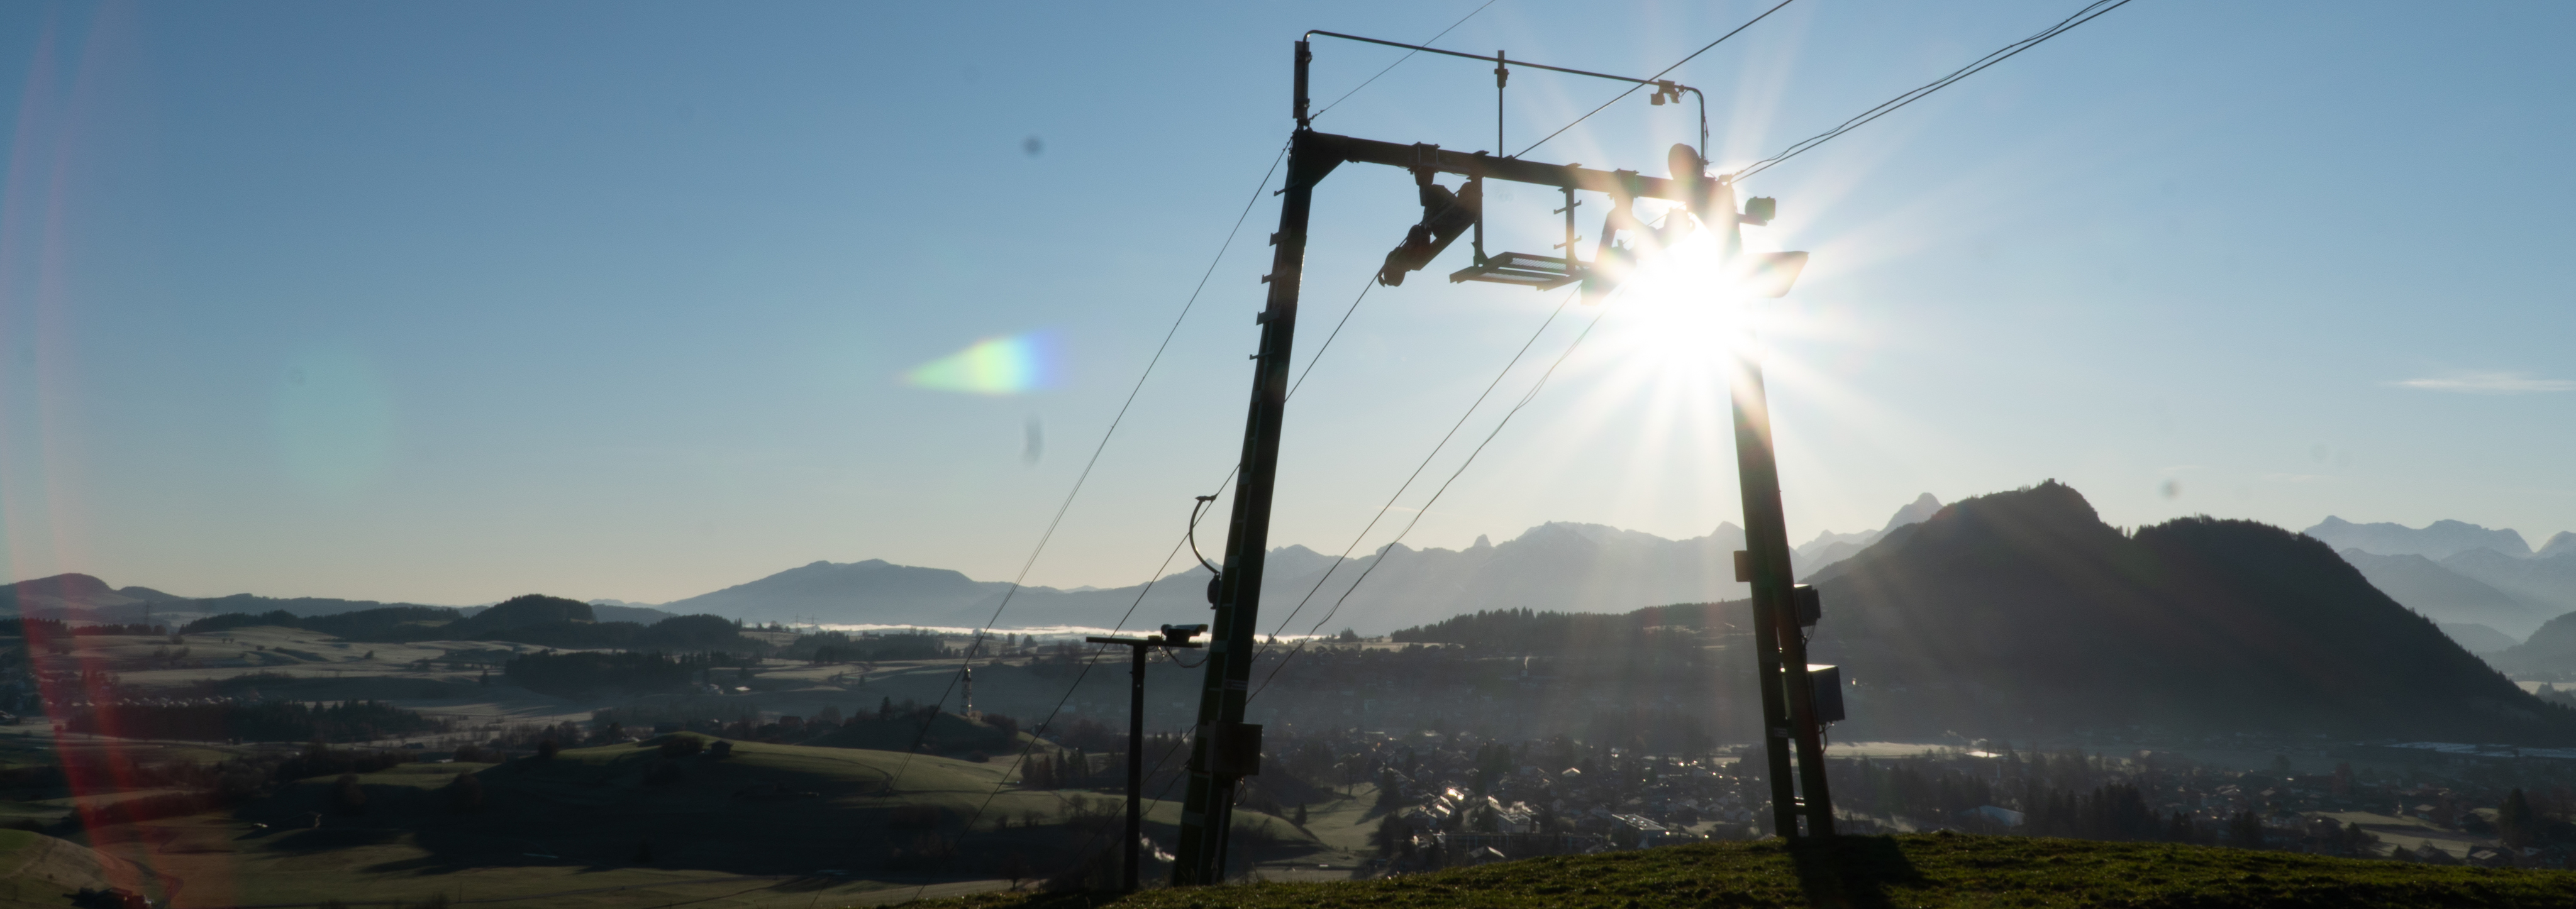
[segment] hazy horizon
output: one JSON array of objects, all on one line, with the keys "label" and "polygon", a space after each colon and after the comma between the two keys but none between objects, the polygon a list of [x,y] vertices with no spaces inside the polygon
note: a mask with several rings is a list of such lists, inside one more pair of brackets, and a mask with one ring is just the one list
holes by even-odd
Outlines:
[{"label": "hazy horizon", "polygon": [[[562,4],[514,9],[421,6],[24,4],[0,10],[0,149],[0,569],[11,581],[74,571],[161,590],[470,604],[533,591],[657,604],[815,561],[878,559],[1011,580],[1248,199],[1251,212],[1029,582],[1119,588],[1165,573],[1190,506],[1232,467],[1276,200],[1254,189],[1287,133],[1289,42],[1308,27],[1421,41],[1477,4],[1411,5],[1020,7],[975,16],[934,8]],[[2516,528],[2534,546],[2576,523],[2562,452],[2576,446],[2565,206],[2571,61],[2548,41],[2576,18],[2568,8],[2271,7],[2136,3],[1750,181],[1781,213],[1753,242],[1814,251],[1814,267],[1763,319],[1791,537],[1872,529],[1920,492],[1949,501],[2055,479],[2083,490],[2113,525],[2207,513],[2301,529],[2322,519]],[[1741,518],[1708,306],[1618,298],[1595,333],[1403,542],[1450,550],[1553,520],[1601,524],[1682,539]],[[1372,291],[1289,408],[1274,542],[1338,553],[1554,306],[1556,296],[1438,280],[1462,247],[1404,286]],[[2066,5],[2028,0],[1957,9],[1799,3],[1672,74],[1707,91],[1717,165],[1738,167],[2063,17]],[[1503,1],[1466,20],[1440,46],[1583,68],[1651,74],[1770,4],[1655,5],[1581,16]],[[1400,170],[1349,165],[1319,189],[1297,361],[1310,362],[1378,260],[1419,214]],[[1329,111],[1317,129],[1471,150],[1493,145],[1489,66],[1416,57]],[[1661,174],[1668,144],[1697,139],[1687,112],[1634,96],[1528,155]],[[1615,87],[1521,71],[1507,96],[1512,152],[1611,96]],[[1493,248],[1547,252],[1553,194],[1496,190]],[[1329,103],[1397,58],[1385,49],[1318,39],[1315,95]],[[1572,306],[1494,393],[1513,401],[1599,310]],[[1491,401],[1460,433],[1478,440],[1499,412]],[[1454,442],[1425,475],[1444,478],[1466,448]]]},{"label": "hazy horizon", "polygon": [[[809,561],[792,565],[784,564],[707,589],[656,600],[638,600],[626,598],[588,595],[577,590],[523,591],[513,596],[528,593],[542,593],[571,596],[576,599],[648,607],[664,606],[676,601],[757,580],[813,563]],[[1056,585],[1032,580],[1028,586],[1078,592],[1088,590],[1122,589],[1165,578],[1188,574],[1199,569],[1184,558],[1172,561],[1163,573],[1153,578],[1142,578],[1119,585]],[[205,597],[229,595],[235,593],[249,593],[282,598],[315,595],[311,594],[259,590],[223,592],[176,590],[170,586],[113,578],[101,578],[116,587],[141,586],[180,596]],[[1454,546],[1436,546],[1407,542],[1406,548],[1415,550],[1434,549],[1457,551],[1471,547],[1479,540],[1486,540],[1497,544],[1518,538],[1550,524],[1577,524],[1589,526],[1612,526],[1585,522],[1568,522],[1550,521],[1513,531],[1509,535],[1483,534],[1467,543]],[[493,605],[506,597],[476,602],[436,602],[392,596],[346,596],[334,595],[333,598],[468,608]],[[1051,628],[1080,629],[1069,633],[1108,633],[1109,630],[1084,626],[1033,625],[1013,624],[1026,617],[1009,616],[1007,621],[994,627],[1016,633],[1039,631]],[[900,627],[932,627],[917,623],[905,625],[858,624],[823,622],[820,627],[833,630],[853,631]],[[1327,549],[1303,543],[1278,543],[1271,548],[1273,552],[1301,548],[1329,558],[1341,553],[1340,549]],[[1883,520],[1880,524],[1843,531],[1826,530],[1820,533],[1824,537],[1847,536],[1879,530],[1886,524]],[[815,560],[837,564],[854,564],[873,560],[904,564],[871,556],[856,556],[847,558]],[[2524,534],[2512,528],[2484,528],[2488,530],[2514,531],[2533,549],[2538,549],[2548,538]],[[1819,539],[1819,533],[1792,538],[1791,543],[1802,548]],[[1009,577],[986,577],[960,570],[971,580],[980,582],[1009,581]],[[1375,553],[1375,549],[1362,549],[1349,553],[1352,559],[1363,559]],[[916,567],[949,570],[959,570],[947,565],[912,565]],[[1686,540],[1708,535],[1703,533],[1676,538],[1656,536],[1668,540]],[[936,630],[964,631],[968,629],[939,626]],[[1643,533],[1629,528],[1611,528],[1622,532]],[[1734,527],[1736,522],[1721,522],[1720,527]],[[2299,531],[2305,528],[2297,526],[2285,526],[2288,530]],[[2329,545],[2340,550],[2341,546],[2329,541]],[[17,579],[11,579],[0,583],[14,583]],[[2351,522],[2358,525],[2374,522]],[[2420,531],[2426,528],[2405,528]],[[94,572],[73,572],[94,575]],[[1898,509],[1891,509],[1892,516]]]}]

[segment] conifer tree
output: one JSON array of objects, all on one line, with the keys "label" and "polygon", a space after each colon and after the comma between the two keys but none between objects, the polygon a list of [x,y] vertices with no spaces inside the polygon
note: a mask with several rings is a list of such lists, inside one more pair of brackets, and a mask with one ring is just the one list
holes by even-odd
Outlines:
[{"label": "conifer tree", "polygon": [[2523,790],[2514,788],[2499,807],[2496,822],[2499,837],[2506,845],[2517,848],[2529,846],[2536,838],[2537,827],[2536,818]]},{"label": "conifer tree", "polygon": [[2227,829],[2227,845],[2238,848],[2251,849],[2260,849],[2264,847],[2264,839],[2260,818],[2251,811],[2244,811],[2236,814],[2229,822]]}]

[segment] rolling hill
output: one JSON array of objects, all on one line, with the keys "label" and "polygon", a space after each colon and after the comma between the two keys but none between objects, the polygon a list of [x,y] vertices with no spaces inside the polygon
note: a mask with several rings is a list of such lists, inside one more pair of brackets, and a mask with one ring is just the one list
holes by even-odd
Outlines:
[{"label": "rolling hill", "polygon": [[[1071,865],[1076,849],[1096,849],[1112,803],[1083,793],[1019,788],[1009,756],[985,762],[858,748],[728,742],[719,756],[714,737],[679,732],[639,743],[565,749],[551,759],[523,758],[495,766],[410,764],[356,778],[364,810],[349,811],[330,777],[309,779],[236,811],[237,817],[271,824],[265,848],[302,851],[398,840],[427,854],[409,863],[423,870],[575,863],[598,867],[637,865],[717,870],[742,875],[809,875],[826,868],[877,874],[990,877],[1015,855],[1040,868]],[[1313,838],[1274,816],[1243,811],[1246,823],[1267,827],[1281,841],[1311,843]],[[1156,803],[1146,822],[1167,838],[1180,817],[1177,801]],[[466,798],[453,781],[460,771],[475,776],[475,793]],[[294,822],[316,811],[328,822],[308,830]],[[659,747],[679,739],[685,750]]]},{"label": "rolling hill", "polygon": [[118,589],[99,578],[85,574],[70,573],[0,585],[0,615],[73,621],[138,622],[150,606],[162,611],[184,606],[192,601],[138,585]]}]

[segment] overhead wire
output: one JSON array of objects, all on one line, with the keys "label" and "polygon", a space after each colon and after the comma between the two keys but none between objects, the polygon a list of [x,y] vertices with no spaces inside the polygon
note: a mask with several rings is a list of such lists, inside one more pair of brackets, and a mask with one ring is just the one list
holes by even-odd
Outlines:
[{"label": "overhead wire", "polygon": [[[1070,699],[1105,652],[1113,645],[1102,644],[1096,646],[1090,657],[1086,659],[1054,706],[1034,729],[1030,741],[1023,748],[1014,766],[1024,766],[1029,754],[1043,735],[1052,725]],[[1304,366],[1286,395],[1292,397],[1314,370],[1359,306],[1365,300],[1374,284],[1373,279],[1363,285],[1362,289],[1337,322],[1335,327]],[[1154,586],[1164,577],[1163,573],[1185,545],[1190,544],[1189,535],[1185,532],[1183,538],[1176,543],[1156,571],[1112,628],[1112,633],[1124,628],[1125,624],[1133,615]],[[967,823],[966,829],[969,833],[1007,782],[1007,773],[1004,778],[998,779]],[[1148,778],[1159,772],[1178,747],[1176,743],[1158,758],[1148,772]],[[1211,499],[1220,496],[1238,474],[1240,468],[1238,464],[1220,483]],[[888,785],[900,778],[902,765],[899,766],[897,774],[889,778]],[[1197,668],[1174,659],[1174,663],[1185,668]],[[1151,801],[1161,801],[1160,794]],[[918,739],[913,750],[918,751]],[[1268,182],[1265,176],[1264,189]],[[1170,787],[1167,781],[1165,792]],[[907,763],[911,754],[907,752]]]},{"label": "overhead wire", "polygon": [[2094,0],[2065,19],[2032,35],[2006,45],[1950,73],[1879,104],[1824,132],[1792,144],[1779,153],[1735,171],[1731,178],[1738,181],[1759,173],[1914,102],[1952,84],[2127,4],[2131,0]]},{"label": "overhead wire", "polygon": [[[978,651],[985,634],[991,630],[1025,584],[1026,577],[1044,551],[1152,373],[1238,235],[1241,228],[1287,154],[1290,146],[1284,142],[1206,269],[1124,401],[1035,546],[993,612],[966,649],[957,674],[953,675],[934,704],[932,718],[955,688]],[[925,720],[912,746],[886,785],[891,789],[907,770],[912,756],[929,732],[930,720]]]},{"label": "overhead wire", "polygon": [[[1771,15],[1796,0],[1783,0],[1781,2],[1650,77],[1649,81],[1658,79]],[[1631,86],[1602,104],[1511,156],[1517,158],[1542,145],[1643,87],[1646,82]]]},{"label": "overhead wire", "polygon": [[[1419,49],[1410,51],[1347,92],[1332,101],[1308,117],[1309,122],[1320,118],[1342,102],[1419,53]],[[1427,45],[1437,40],[1494,4],[1497,0],[1487,1],[1422,43]]]},{"label": "overhead wire", "polygon": [[[1867,111],[1832,130],[1792,146],[1781,154],[1763,160],[1734,174],[1736,179],[1751,175],[1823,143],[1841,134],[1913,102],[1948,85],[2011,57],[2038,44],[2092,20],[2130,2],[2130,0],[2096,0],[2069,17],[2050,27],[1989,54],[1934,82],[1901,95]],[[1730,38],[1789,4],[1795,0],[1784,0],[1778,4],[1688,56],[1650,78],[1658,78]],[[1387,548],[1382,547],[1380,557],[1371,563],[1358,579],[1337,598],[1335,606],[1309,630],[1309,638],[1340,611],[1342,605],[1375,568],[1384,563]],[[1475,453],[1471,453],[1467,462],[1462,464],[1424,506],[1416,512],[1413,520],[1388,546],[1401,541],[1428,510],[1431,502],[1435,502],[1475,458]],[[1612,99],[1522,150],[1522,154],[1541,145],[1631,93],[1643,85],[1631,87]],[[1543,376],[1522,401],[1515,405],[1505,418],[1477,449],[1480,454],[1485,444],[1489,444],[1509,420],[1511,414],[1515,414],[1535,396],[1547,379]],[[1309,591],[1307,595],[1308,600],[1327,583],[1331,575],[1348,556],[1349,551],[1356,548],[1356,539],[1352,547],[1336,558],[1335,562]],[[1448,436],[1444,436],[1441,442],[1399,489],[1396,495],[1400,497],[1405,488],[1409,488],[1411,482],[1448,441]],[[1307,604],[1307,600],[1302,600],[1281,623],[1273,635],[1288,628],[1288,624]],[[1387,506],[1382,506],[1377,515],[1361,533],[1362,538],[1392,506],[1395,499],[1391,498]],[[1264,689],[1284,666],[1287,658],[1283,658],[1281,665],[1274,668],[1270,676],[1265,677]],[[1290,655],[1292,657],[1304,648],[1304,641],[1300,641]],[[1469,407],[1469,416],[1482,402],[1484,397],[1480,396],[1475,404]],[[1570,355],[1575,347],[1581,343],[1581,335],[1574,344],[1569,346],[1566,355]],[[1584,335],[1588,336],[1592,326],[1587,325]],[[1548,372],[1551,376],[1555,369],[1553,364]],[[1596,316],[1593,324],[1597,325],[1600,317]],[[1462,415],[1461,426],[1467,417]],[[1453,426],[1451,433],[1455,432],[1457,427]],[[1564,361],[1562,355],[1557,363]],[[1514,364],[1519,359],[1516,353]]]},{"label": "overhead wire", "polygon": [[[1054,707],[1034,729],[1029,743],[1023,748],[1019,759],[1022,765],[1039,739],[1061,713],[1063,707],[1077,690],[1088,674],[1111,645],[1103,644],[1097,646],[1059,698]],[[1332,330],[1301,370],[1287,393],[1287,397],[1292,397],[1319,364],[1324,356],[1375,285],[1373,279],[1365,283],[1361,291],[1341,316]],[[1123,628],[1128,619],[1132,617],[1155,584],[1159,583],[1172,560],[1176,558],[1180,550],[1191,542],[1187,532],[1174,546],[1149,580],[1143,586],[1136,597],[1112,628],[1113,633]],[[998,779],[967,824],[969,832],[1006,783],[1006,779]],[[1221,480],[1216,492],[1208,498],[1212,499],[1221,495],[1239,473],[1239,464]],[[914,749],[908,752],[904,764],[899,764],[897,773],[889,778],[887,785],[891,787],[894,781],[899,779],[913,752],[917,752],[921,740],[917,737]],[[1166,754],[1156,760],[1151,772],[1158,772],[1173,752],[1168,748]],[[1267,174],[1262,188],[1267,188]],[[945,691],[940,702],[944,703]],[[925,723],[924,734],[928,728]]]},{"label": "overhead wire", "polygon": [[1262,685],[1246,697],[1247,702],[1259,695],[1295,657],[1300,654],[1316,633],[1338,613],[1357,589],[1377,568],[1385,564],[1393,546],[1409,535],[1431,508],[1507,426],[1518,413],[1534,400],[1556,371],[1579,348],[1610,310],[1606,302],[1603,309],[1550,365],[1468,456],[1418,509],[1402,531],[1382,549],[1380,554],[1340,596],[1333,606],[1264,678]]},{"label": "overhead wire", "polygon": [[[1147,781],[1157,777],[1168,763],[1190,740],[1175,734],[1143,775]],[[1184,775],[1175,775],[1165,780],[1162,786],[1151,795],[1140,798],[1140,814],[1150,815],[1153,806],[1165,801],[1171,787],[1180,781]],[[1077,856],[1088,854],[1095,844],[1103,837],[1115,832],[1123,836],[1123,825],[1102,825],[1082,840],[1081,845],[1071,851]]]},{"label": "overhead wire", "polygon": [[[1910,91],[1870,109],[1826,132],[1794,144],[1781,153],[1757,162],[1736,172],[1733,177],[1738,180],[1758,173],[1833,139],[1844,133],[1873,121],[1953,83],[2013,56],[2062,33],[2127,4],[2131,0],[2096,0],[2065,19],[2047,29],[1997,50],[1948,75]],[[1442,484],[1415,514],[1413,518],[1401,532],[1381,550],[1381,554],[1336,600],[1333,608],[1317,621],[1306,638],[1298,643],[1265,678],[1263,684],[1251,694],[1247,696],[1247,700],[1264,692],[1294,657],[1301,653],[1313,632],[1317,631],[1339,613],[1350,597],[1385,560],[1385,555],[1391,552],[1393,546],[1402,541],[1419,523],[1423,514],[1427,513],[1432,505],[1438,501],[1454,483],[1463,474],[1521,410],[1533,401],[1558,369],[1584,341],[1607,313],[1606,308],[1601,314],[1596,316],[1556,360],[1549,367],[1523,396],[1506,414],[1459,466],[1444,480]],[[1659,78],[1718,45],[1790,4],[1796,0],[1784,0],[1776,5],[1672,65],[1656,73],[1652,78]],[[1482,403],[1496,385],[1489,386],[1470,407],[1467,414],[1445,435],[1441,441],[1399,488],[1395,496],[1400,497],[1403,491],[1410,488],[1411,483],[1446,444],[1455,433]],[[1337,337],[1343,327],[1367,295],[1369,287],[1364,285],[1362,292],[1345,312],[1333,331],[1292,386],[1291,395],[1312,371],[1316,362],[1319,361],[1324,351],[1329,349],[1333,339]],[[1549,141],[1630,94],[1643,84],[1629,88],[1613,98],[1525,148],[1518,154],[1524,154]],[[1406,55],[1333,101],[1313,116],[1319,117],[1394,68],[1409,59],[1416,51]],[[1308,592],[1307,596],[1282,622],[1280,627],[1283,631],[1293,619],[1329,578],[1333,570],[1348,557],[1348,551],[1356,550],[1357,540],[1346,552],[1337,558],[1334,567],[1328,569],[1324,579],[1318,581],[1317,585]],[[1022,584],[1029,567],[1033,565],[1037,555],[1033,553],[1028,563],[1024,565],[1020,578],[1014,581],[1012,590],[1006,594],[1002,606],[998,607],[994,616],[985,626],[987,630],[997,621],[1002,609],[1007,607],[1011,595],[1016,593]],[[1064,512],[1069,507],[1074,495],[1068,495],[1067,501],[1059,509],[1039,545],[1041,551],[1061,520]],[[1086,479],[1092,467],[1097,461],[1101,451],[1104,450],[1109,436],[1105,433],[1100,447],[1096,448],[1090,463],[1087,463],[1081,478],[1077,479],[1075,493],[1078,494],[1081,483]],[[1494,0],[1487,2],[1429,40],[1436,40],[1486,8],[1491,6]],[[1362,532],[1361,539],[1390,510],[1395,499],[1391,498],[1389,503],[1381,508],[1378,514]],[[1147,371],[1149,375],[1154,362],[1158,362],[1164,348],[1168,346],[1172,334],[1177,332],[1178,319],[1173,328],[1167,335],[1164,341],[1164,347],[1158,347],[1153,361],[1149,362]],[[1115,428],[1133,402],[1137,391],[1131,390],[1128,400],[1112,423],[1110,433],[1114,434]],[[1238,233],[1244,218],[1248,216],[1251,205],[1247,204],[1243,214],[1238,216],[1234,231],[1230,231],[1225,247],[1230,247],[1233,238]],[[1122,616],[1120,623],[1122,627],[1126,618],[1131,615],[1155,582],[1149,581],[1144,591],[1140,592],[1135,602],[1131,604],[1127,616]],[[1049,724],[1061,710],[1062,705],[1069,700],[1073,689],[1069,688],[1065,696],[1059,700],[1056,711],[1051,711],[1048,718]],[[1504,375],[1517,363],[1521,355],[1525,353],[1530,344],[1526,343],[1505,368]],[[1179,748],[1177,742],[1167,750],[1163,758],[1156,761],[1156,770],[1160,769],[1165,760]],[[1545,329],[1564,308],[1562,302],[1557,310],[1552,312],[1547,322],[1543,322],[1540,331],[1542,335]],[[1167,568],[1171,558],[1177,556],[1180,547],[1177,543],[1164,562],[1162,567]],[[1087,661],[1083,673],[1087,674],[1090,665],[1096,663],[1099,651],[1095,651],[1093,660]],[[1204,274],[1198,288],[1203,289],[1208,277]],[[1274,159],[1271,172],[1275,173],[1279,159]],[[1200,290],[1194,290],[1191,300],[1193,305]],[[1269,174],[1265,174],[1262,187],[1266,188]],[[1212,263],[1207,274],[1212,274],[1216,264]],[[988,795],[984,803],[988,806],[993,795]],[[1185,318],[1189,306],[1185,304],[1183,314]],[[1143,381],[1141,376],[1137,387],[1140,391]],[[1074,685],[1078,686],[1081,678],[1078,674]],[[1029,747],[1033,748],[1036,740],[1033,736]],[[1281,159],[1284,159],[1286,148],[1282,148]],[[979,806],[977,817],[981,815],[983,807]],[[1538,336],[1534,335],[1530,343],[1534,343]],[[1220,261],[1224,251],[1222,247],[1219,255]],[[1231,472],[1226,482],[1230,483],[1232,476]],[[1498,375],[1495,385],[1503,376]],[[998,795],[998,785],[993,794]],[[945,691],[940,702],[944,703]],[[971,648],[968,659],[972,658]],[[1265,644],[1264,653],[1269,648]],[[1021,755],[1025,759],[1026,751]],[[1255,201],[1259,198],[1256,192]],[[973,823],[970,819],[970,830]],[[1046,727],[1042,724],[1041,731]]]},{"label": "overhead wire", "polygon": [[[1250,200],[1239,214],[1220,249],[1203,274],[1184,306],[1127,397],[1078,477],[1074,486],[1051,519],[1045,532],[991,616],[978,632],[975,643],[970,645],[965,656],[961,660],[960,673],[951,676],[949,684],[932,706],[935,711],[945,700],[972,661],[985,633],[997,624],[999,619],[1019,590],[1024,587],[1025,578],[1057,529],[1123,419],[1183,322],[1237,236],[1251,209],[1257,204],[1263,190],[1287,154],[1289,146],[1284,143]],[[1333,344],[1374,285],[1371,281],[1365,285],[1308,362],[1288,391],[1287,396],[1293,396]],[[1191,535],[1185,531],[1182,541],[1176,544],[1156,571],[1155,576],[1146,583],[1117,624],[1121,629],[1160,578],[1182,546],[1191,542]],[[1109,645],[1101,645],[1078,673],[1044,723],[1039,727],[1042,732],[1054,720],[1093,665]],[[1319,117],[1407,60],[1417,52],[1410,52],[1338,98],[1309,118]],[[887,785],[890,790],[908,768],[912,754],[917,752],[929,729],[929,723],[925,722],[916,739],[913,748],[908,750],[896,773],[889,777]],[[1428,40],[1437,40],[1494,4],[1497,0],[1488,0]],[[1220,484],[1216,495],[1221,495],[1225,486],[1229,485],[1240,469],[1239,463]],[[998,794],[1000,784],[997,780],[996,788],[987,797],[984,804],[988,805],[993,797]],[[980,804],[977,813],[978,818],[984,809]],[[1030,747],[1034,747],[1036,737],[1032,736]]]},{"label": "overhead wire", "polygon": [[[1579,288],[1561,301],[1449,429],[1372,518],[1336,558],[1290,613],[1282,618],[1271,637],[1287,630],[1295,619],[1401,497],[1499,385],[1572,301],[1581,294]],[[1273,647],[1266,641],[1253,657],[1256,661]]]},{"label": "overhead wire", "polygon": [[[1040,723],[1030,731],[1029,738],[1010,767],[1024,769],[1031,754],[1092,670],[1111,645],[1099,643],[1084,662],[1055,704]],[[1180,551],[1182,543],[1177,542],[1150,579],[1146,582],[1128,608],[1111,630],[1113,634],[1125,625]],[[1009,773],[1007,768],[997,779],[975,811],[967,820],[959,838],[972,834],[977,823],[1006,785]],[[916,893],[916,900],[926,889],[926,882]]]}]

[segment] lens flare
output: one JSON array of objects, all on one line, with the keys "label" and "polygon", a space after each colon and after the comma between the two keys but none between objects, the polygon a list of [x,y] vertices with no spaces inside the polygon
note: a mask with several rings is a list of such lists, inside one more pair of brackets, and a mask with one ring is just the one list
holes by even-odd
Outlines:
[{"label": "lens flare", "polygon": [[1010,337],[986,339],[956,353],[926,363],[906,373],[901,379],[905,385],[933,390],[992,395],[1013,395],[1055,387],[1058,383],[1060,362],[1059,346],[1050,333],[1034,332]]}]

